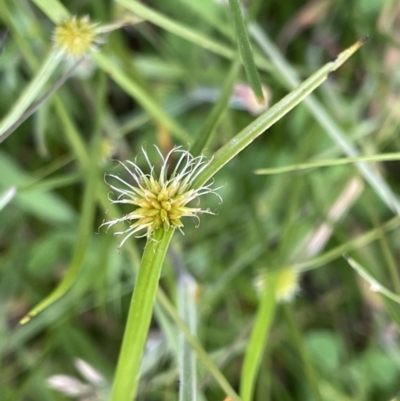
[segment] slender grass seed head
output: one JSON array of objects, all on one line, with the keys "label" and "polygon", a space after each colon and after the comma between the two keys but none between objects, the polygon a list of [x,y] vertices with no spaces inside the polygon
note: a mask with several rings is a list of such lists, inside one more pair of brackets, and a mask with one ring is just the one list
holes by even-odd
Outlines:
[{"label": "slender grass seed head", "polygon": [[[192,188],[194,181],[205,168],[209,165],[210,161],[203,156],[194,157],[189,152],[177,147],[173,148],[164,158],[159,149],[155,147],[161,159],[161,167],[157,174],[156,167],[152,164],[146,151],[142,147],[142,151],[149,168],[149,173],[144,173],[136,162],[128,161],[120,163],[132,179],[132,183],[127,182],[117,175],[109,174],[108,177],[113,179],[115,184],[106,183],[118,194],[117,199],[111,201],[115,203],[132,205],[133,211],[120,218],[111,220],[103,223],[102,226],[111,227],[118,223],[129,222],[129,227],[125,230],[114,233],[125,237],[120,245],[121,247],[130,236],[151,238],[156,229],[162,228],[167,231],[172,227],[178,229],[183,233],[182,217],[194,217],[199,219],[198,215],[202,213],[214,214],[208,209],[186,206],[191,202],[206,194],[214,194],[222,201],[216,190],[211,188],[213,182],[209,182],[199,188]],[[173,172],[168,175],[169,162],[175,156],[179,157]]]}]

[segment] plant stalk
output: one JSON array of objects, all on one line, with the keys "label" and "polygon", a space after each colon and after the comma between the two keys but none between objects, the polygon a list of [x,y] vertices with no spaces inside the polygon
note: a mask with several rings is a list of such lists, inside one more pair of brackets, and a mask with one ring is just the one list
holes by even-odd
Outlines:
[{"label": "plant stalk", "polygon": [[129,311],[123,340],[118,362],[112,390],[111,401],[132,401],[135,397],[138,387],[138,381],[142,357],[146,341],[157,291],[159,279],[166,252],[174,231],[173,227],[166,231],[161,227],[154,233],[154,237],[148,240],[146,247],[144,251],[136,281]]}]

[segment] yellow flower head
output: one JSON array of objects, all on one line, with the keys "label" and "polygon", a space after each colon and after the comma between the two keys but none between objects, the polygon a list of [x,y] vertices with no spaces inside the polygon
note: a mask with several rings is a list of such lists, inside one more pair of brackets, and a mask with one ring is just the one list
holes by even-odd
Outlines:
[{"label": "yellow flower head", "polygon": [[[204,210],[200,208],[185,206],[191,201],[205,194],[214,193],[220,198],[211,187],[213,181],[197,189],[192,188],[193,182],[205,168],[209,165],[204,156],[193,157],[190,153],[177,147],[173,149],[164,157],[156,146],[162,162],[160,171],[157,175],[144,148],[142,152],[150,168],[150,174],[145,174],[135,162],[127,161],[121,164],[133,179],[133,185],[125,181],[116,175],[111,174],[108,176],[123,184],[123,188],[113,185],[109,186],[120,195],[112,202],[132,205],[136,209],[121,218],[112,220],[101,224],[110,227],[121,222],[128,221],[130,225],[127,230],[116,232],[115,235],[126,235],[120,246],[132,235],[139,237],[146,236],[150,238],[154,231],[161,227],[167,231],[170,227],[177,228],[182,232],[183,224],[181,220],[184,217],[197,217],[201,213],[213,213],[208,209]],[[168,177],[168,163],[172,155],[178,155],[179,159],[173,172]]]},{"label": "yellow flower head", "polygon": [[74,16],[60,24],[54,29],[53,39],[57,47],[67,55],[73,58],[79,58],[83,56],[87,53],[96,49],[96,44],[99,43],[98,36],[98,23],[91,23],[89,17],[85,16],[81,18]]},{"label": "yellow flower head", "polygon": [[[299,289],[299,271],[291,267],[286,267],[281,269],[278,273],[275,292],[275,297],[277,302],[289,302],[293,300],[294,296],[298,293]],[[256,288],[261,292],[268,291],[269,279],[268,272],[263,272],[256,278],[255,283]]]}]

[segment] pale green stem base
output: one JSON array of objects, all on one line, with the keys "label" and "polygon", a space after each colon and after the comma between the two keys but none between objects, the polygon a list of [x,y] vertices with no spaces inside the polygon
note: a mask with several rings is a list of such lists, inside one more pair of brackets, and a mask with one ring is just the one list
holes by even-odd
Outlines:
[{"label": "pale green stem base", "polygon": [[253,397],[255,385],[262,357],[267,343],[269,331],[273,322],[276,306],[276,301],[275,297],[277,281],[279,275],[279,271],[269,272],[268,283],[268,287],[264,292],[258,308],[255,320],[254,325],[246,352],[242,368],[240,384],[240,395],[243,401],[251,401]]},{"label": "pale green stem base", "polygon": [[160,274],[168,246],[173,234],[174,229],[170,228],[167,232],[162,229],[158,229],[150,240],[148,240],[142,259],[137,277],[129,311],[128,317],[113,386],[111,400],[114,401],[132,401],[137,393],[139,376],[142,357],[146,341],[157,291]]}]

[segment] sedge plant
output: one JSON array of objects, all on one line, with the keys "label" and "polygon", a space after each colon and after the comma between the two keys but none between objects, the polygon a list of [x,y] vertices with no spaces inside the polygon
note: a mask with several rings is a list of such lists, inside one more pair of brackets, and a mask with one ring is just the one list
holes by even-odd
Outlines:
[{"label": "sedge plant", "polygon": [[[165,155],[157,148],[160,158],[159,163],[151,159],[144,148],[142,154],[147,163],[147,171],[143,171],[136,160],[121,162],[122,169],[128,175],[127,180],[114,173],[108,176],[107,181],[116,197],[112,203],[123,204],[130,209],[125,215],[106,221],[103,225],[109,228],[122,224],[126,226],[114,234],[122,236],[121,247],[135,237],[144,237],[146,242],[136,280],[112,389],[111,401],[131,401],[137,395],[141,362],[158,289],[158,284],[166,254],[171,240],[176,230],[183,232],[185,217],[199,218],[200,214],[213,214],[212,210],[200,208],[199,197],[210,194],[218,196],[218,188],[213,188],[213,176],[258,137],[300,103],[326,80],[328,76],[338,68],[361,47],[365,40],[360,40],[337,56],[289,93],[282,99],[232,138],[209,158],[202,155],[203,145],[193,154],[181,147],[175,147]],[[54,33],[55,49],[43,66],[23,97],[2,121],[0,136],[16,123],[37,96],[58,64],[60,54],[69,53],[70,57],[78,58],[96,49],[101,34],[107,31],[85,18],[79,19],[60,14],[50,16],[59,23]],[[178,34],[186,35],[188,31],[151,11],[136,1],[118,0],[120,4],[140,13],[140,18],[149,19]],[[253,347],[245,357],[245,367],[250,373],[241,392],[243,401],[250,401],[252,396],[260,361]],[[271,275],[272,289],[263,299],[261,311],[268,311],[269,317],[267,324],[256,324],[252,336],[256,338],[267,331],[272,323],[275,308],[274,294],[278,278]],[[248,38],[237,1],[232,1],[234,20],[240,25],[236,31],[237,40],[246,39],[246,51],[240,53],[243,59],[249,53]],[[99,52],[97,56],[98,65],[111,74],[119,84],[130,82],[122,72]],[[199,35],[187,35],[188,40],[209,47],[213,51],[229,58],[235,58],[235,52],[209,42]],[[132,85],[127,85],[131,94],[138,95],[144,105],[156,115],[157,110],[153,103]],[[27,315],[25,322],[65,292],[65,289]],[[180,139],[186,138],[186,133],[165,118],[163,122],[176,132]],[[251,76],[255,72],[256,62],[244,59],[247,74]],[[228,385],[223,388],[231,400],[240,401],[239,395]],[[234,63],[226,87],[232,86],[238,65]],[[205,144],[209,142],[209,132],[204,132],[199,143]],[[38,6],[48,10],[44,3],[37,0]],[[254,89],[259,86],[258,79],[253,82]]]},{"label": "sedge plant", "polygon": [[[132,210],[122,217],[105,222],[105,226],[111,227],[119,223],[128,223],[128,228],[115,234],[123,236],[122,245],[132,236],[143,236],[147,239],[138,274],[129,312],[112,391],[112,401],[128,401],[134,398],[137,393],[141,359],[149,327],[159,279],[166,252],[175,230],[183,231],[182,218],[210,212],[197,207],[190,207],[186,205],[204,194],[216,194],[216,190],[212,188],[212,178],[217,172],[255,139],[292,109],[321,84],[326,78],[349,58],[365,42],[361,40],[343,52],[332,62],[328,63],[239,133],[207,160],[202,156],[195,157],[180,148],[174,149],[165,157],[161,154],[162,163],[159,172],[144,150],[143,153],[148,165],[148,173],[143,172],[135,162],[128,161],[122,164],[123,168],[128,171],[131,181],[127,182],[115,174],[110,177],[118,182],[109,185],[119,195],[113,202],[131,205]],[[169,160],[175,152],[178,157],[178,161],[172,173],[168,174]],[[248,363],[248,369],[255,373],[258,368],[259,358],[251,358]],[[250,384],[249,391],[245,393],[244,401],[250,401],[252,392]],[[239,401],[239,396],[234,392],[228,396],[233,400]],[[268,310],[270,302],[267,296],[266,305]],[[251,381],[257,375],[253,374]]]}]

